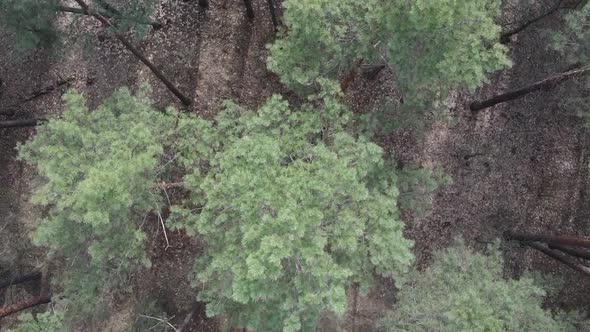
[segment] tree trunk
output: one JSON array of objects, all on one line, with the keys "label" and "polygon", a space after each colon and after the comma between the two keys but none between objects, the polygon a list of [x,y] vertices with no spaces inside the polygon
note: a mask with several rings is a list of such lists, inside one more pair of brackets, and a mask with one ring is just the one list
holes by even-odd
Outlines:
[{"label": "tree trunk", "polygon": [[47,121],[44,119],[26,119],[24,120],[12,120],[0,121],[0,129],[5,128],[13,128],[32,127],[37,126],[40,122]]},{"label": "tree trunk", "polygon": [[358,309],[359,286],[359,285],[360,284],[356,283],[353,286],[353,293],[354,291],[353,298],[352,310],[351,325],[351,332],[356,332],[356,320]]},{"label": "tree trunk", "polygon": [[575,248],[567,246],[556,244],[550,244],[547,246],[551,249],[555,249],[572,256],[583,259],[588,260],[590,260],[590,251],[583,249]]},{"label": "tree trunk", "polygon": [[505,236],[509,239],[516,240],[524,243],[529,242],[543,242],[549,245],[566,246],[586,248],[590,248],[590,238],[578,236],[565,236],[557,235],[559,236],[540,234],[532,234],[528,233],[512,232],[510,231],[505,233]]},{"label": "tree trunk", "polygon": [[523,244],[542,252],[547,255],[555,259],[571,268],[584,274],[590,278],[590,268],[584,265],[578,263],[558,251],[555,251],[548,248],[537,242],[527,242]]},{"label": "tree trunk", "polygon": [[358,70],[362,64],[363,63],[363,59],[358,59],[354,64],[352,68],[348,74],[344,76],[344,77],[341,82],[340,86],[342,92],[346,92],[348,88],[352,82],[355,78]]},{"label": "tree trunk", "polygon": [[563,0],[560,0],[548,11],[545,13],[526,22],[520,26],[516,28],[501,34],[500,39],[500,43],[504,44],[508,44],[511,40],[512,36],[517,34],[524,30],[532,24],[537,22],[561,9],[566,8],[561,6]]},{"label": "tree trunk", "polygon": [[41,296],[14,304],[2,307],[0,307],[0,319],[27,309],[34,307],[38,305],[45,304],[51,302],[51,297],[48,295],[41,295]]},{"label": "tree trunk", "polygon": [[[75,14],[92,16],[89,12],[83,9],[65,6],[59,6],[58,9],[61,12],[73,13]],[[163,24],[159,22],[146,20],[138,20],[137,23],[148,25],[150,25],[155,29],[157,30],[162,28]],[[100,15],[101,15],[106,18],[113,18],[113,16],[107,12],[105,11],[99,11]]]},{"label": "tree trunk", "polygon": [[255,15],[254,14],[253,8],[252,5],[252,0],[244,0],[244,2],[246,9],[246,15],[249,19],[253,19]]},{"label": "tree trunk", "polygon": [[0,289],[1,289],[14,285],[34,280],[40,280],[42,276],[41,272],[33,272],[26,274],[22,275],[13,277],[8,280],[2,281],[0,281]]},{"label": "tree trunk", "polygon": [[586,75],[590,73],[590,67],[587,67],[573,70],[554,76],[545,79],[534,83],[523,88],[501,94],[486,100],[472,102],[470,108],[473,113],[496,105],[502,103],[518,99],[528,94],[541,90],[549,90],[566,81]]},{"label": "tree trunk", "polygon": [[199,6],[203,7],[204,8],[208,8],[209,6],[209,1],[207,0],[199,0],[198,2]]},{"label": "tree trunk", "polygon": [[[114,34],[123,44],[126,48],[149,68],[153,72],[155,76],[159,78],[174,95],[181,100],[184,105],[189,106],[192,101],[188,97],[181,93],[167,77],[153,64],[136,48],[131,43],[131,42],[120,33],[115,31]],[[103,16],[101,14],[90,11],[88,5],[82,0],[75,0],[80,6],[84,11],[91,13],[91,17],[92,16],[102,23],[105,27],[113,29],[113,25]]]},{"label": "tree trunk", "polygon": [[274,4],[274,0],[267,0],[268,5],[271,16],[272,22],[275,32],[277,32],[279,27],[279,24],[276,16],[276,12]]}]

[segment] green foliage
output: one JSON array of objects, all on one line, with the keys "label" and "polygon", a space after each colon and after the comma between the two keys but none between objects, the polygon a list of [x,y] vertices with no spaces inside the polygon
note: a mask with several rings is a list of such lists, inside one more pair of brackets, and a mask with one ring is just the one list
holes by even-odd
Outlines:
[{"label": "green foliage", "polygon": [[394,68],[399,87],[408,103],[414,106],[429,106],[432,101],[443,100],[451,89],[464,86],[473,90],[485,80],[487,74],[510,64],[506,55],[507,49],[498,43],[500,28],[493,20],[500,12],[500,0],[478,0],[465,3],[452,0],[390,0],[386,1],[372,0],[366,1],[344,0],[286,0],[284,4],[284,23],[287,28],[271,46],[268,67],[279,75],[284,83],[300,90],[312,84],[320,76],[335,78],[344,66],[348,71],[353,60],[362,58],[367,62],[385,62]]},{"label": "green foliage", "polygon": [[504,279],[502,275],[503,262],[497,246],[490,247],[486,255],[473,252],[460,240],[455,246],[437,253],[431,266],[422,273],[416,272],[414,278],[399,292],[397,305],[381,325],[388,331],[453,331],[571,331],[572,327],[569,322],[555,318],[548,312],[541,309],[546,292],[532,278],[523,277],[519,280],[511,279]]},{"label": "green foliage", "polygon": [[[14,34],[16,47],[20,51],[26,51],[37,48],[54,48],[61,37],[68,32],[67,26],[58,30],[55,22],[61,12],[60,5],[70,5],[59,0],[1,0],[0,5],[0,25]],[[149,17],[155,9],[156,0],[149,0],[117,1],[116,6],[105,0],[86,0],[85,2],[94,10],[109,16],[111,21],[119,32],[135,31],[139,37],[145,35],[149,28]],[[78,27],[80,20],[75,19],[68,22],[72,31],[79,31]],[[74,15],[79,18],[80,14],[68,13],[64,15]],[[75,6],[72,8],[80,8]]]},{"label": "green foliage", "polygon": [[15,38],[16,49],[21,52],[40,47],[49,47],[54,45],[58,40],[58,32],[54,27],[53,22],[57,14],[57,7],[60,0],[2,0],[0,3],[0,26],[13,33]]},{"label": "green foliage", "polygon": [[63,324],[64,314],[60,311],[50,310],[44,313],[38,314],[34,317],[29,313],[19,315],[18,320],[8,331],[11,332],[61,332],[65,331],[65,327]]},{"label": "green foliage", "polygon": [[[208,315],[228,314],[232,325],[245,326],[257,331],[287,331],[310,330],[318,314],[324,310],[341,315],[346,311],[345,289],[357,281],[365,292],[371,286],[374,273],[394,277],[399,282],[413,259],[410,249],[413,243],[403,237],[403,226],[396,205],[399,193],[396,184],[397,174],[384,164],[382,149],[363,138],[355,138],[343,129],[350,114],[338,101],[335,85],[323,82],[325,93],[297,111],[291,110],[287,102],[277,96],[272,97],[256,112],[246,111],[230,103],[214,122],[201,130],[202,147],[196,146],[199,154],[211,157],[205,172],[199,167],[185,178],[188,188],[203,201],[172,211],[179,224],[201,235],[207,242],[206,251],[195,265],[195,283],[204,287],[199,293],[199,299],[208,302]],[[191,213],[188,209],[193,208],[201,213]]]},{"label": "green foliage", "polygon": [[67,258],[68,267],[63,280],[64,292],[70,300],[85,304],[73,309],[90,308],[96,299],[96,291],[113,280],[124,278],[125,274],[140,266],[150,266],[143,249],[146,236],[140,226],[150,211],[158,209],[159,195],[154,186],[165,175],[157,171],[172,134],[176,118],[173,114],[156,112],[143,96],[134,97],[125,89],[121,89],[91,113],[86,107],[82,96],[71,92],[65,96],[65,110],[62,117],[53,119],[38,127],[36,135],[26,144],[19,147],[20,158],[35,166],[44,183],[37,188],[32,202],[48,207],[48,216],[40,222],[33,236],[35,243],[48,247],[51,253]]},{"label": "green foliage", "polygon": [[[590,3],[586,3],[580,10],[570,11],[565,17],[565,24],[561,30],[556,31],[552,30],[546,32],[549,42],[549,47],[558,52],[563,56],[569,64],[582,67],[590,65],[590,31],[587,30],[590,23]],[[590,86],[590,79],[581,78],[571,82],[568,82],[561,87],[560,92],[565,96],[560,99],[561,106],[567,110],[575,113],[582,119],[582,123],[585,127],[590,128],[590,112],[587,107],[588,103],[587,97]]]}]

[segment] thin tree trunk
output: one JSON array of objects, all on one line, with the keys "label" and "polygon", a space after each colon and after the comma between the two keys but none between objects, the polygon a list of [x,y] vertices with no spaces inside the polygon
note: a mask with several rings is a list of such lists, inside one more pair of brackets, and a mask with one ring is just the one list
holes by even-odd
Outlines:
[{"label": "thin tree trunk", "polygon": [[[59,6],[58,9],[61,12],[73,13],[75,14],[92,16],[88,11],[78,8],[71,7],[65,6]],[[163,24],[159,22],[146,20],[138,20],[137,23],[148,25],[150,25],[155,29],[157,30],[162,28]],[[107,12],[105,11],[99,11],[100,15],[101,15],[106,18],[113,18],[113,16]],[[202,1],[208,1],[206,0],[199,0]]]},{"label": "thin tree trunk", "polygon": [[0,307],[0,319],[27,309],[34,307],[38,305],[45,304],[51,302],[51,297],[48,295],[42,295],[37,297],[17,303],[8,306]]},{"label": "thin tree trunk", "polygon": [[561,6],[563,0],[560,0],[548,11],[545,13],[526,22],[520,26],[511,30],[501,34],[500,39],[500,43],[504,44],[508,44],[510,41],[512,36],[517,34],[524,30],[531,25],[537,22],[561,9],[566,8]]},{"label": "thin tree trunk", "polygon": [[351,328],[351,332],[356,332],[356,320],[358,308],[359,287],[359,283],[355,283],[353,286],[353,293],[354,291],[353,298],[353,302],[352,306],[353,312],[352,310]]},{"label": "thin tree trunk", "polygon": [[565,255],[558,251],[552,250],[548,248],[537,242],[525,242],[524,244],[539,251],[555,259],[571,268],[584,274],[590,278],[590,268],[584,265],[578,263],[571,259]]},{"label": "thin tree trunk", "polygon": [[509,232],[511,231],[505,233],[505,236],[509,239],[516,240],[524,243],[531,242],[543,242],[549,245],[566,246],[578,247],[585,248],[590,248],[590,238],[577,236],[559,236],[540,234],[535,234],[515,232]]},{"label": "thin tree trunk", "polygon": [[254,14],[253,8],[252,5],[252,0],[244,0],[244,2],[246,9],[246,15],[249,19],[253,19],[255,15]]},{"label": "thin tree trunk", "polygon": [[555,249],[572,256],[583,259],[588,260],[590,260],[590,251],[583,249],[575,248],[567,246],[556,244],[550,244],[547,246],[551,249]]},{"label": "thin tree trunk", "polygon": [[203,7],[204,8],[208,8],[209,6],[209,1],[207,0],[199,0],[198,2],[199,6]]},{"label": "thin tree trunk", "polygon": [[[155,76],[159,78],[174,95],[181,100],[183,104],[187,106],[191,104],[191,100],[177,89],[171,81],[153,64],[126,38],[120,33],[115,31],[114,34],[125,47],[149,68],[153,72]],[[91,13],[91,17],[92,16],[102,23],[105,27],[113,29],[113,25],[104,17],[97,13],[90,11],[88,5],[82,0],[75,0],[80,6],[84,11]]]},{"label": "thin tree trunk", "polygon": [[279,24],[276,16],[276,12],[274,4],[274,0],[267,0],[268,5],[271,16],[272,21],[275,32],[277,32],[279,27]]},{"label": "thin tree trunk", "polygon": [[15,128],[32,127],[36,126],[42,122],[47,120],[43,119],[26,119],[24,120],[12,120],[0,121],[0,129],[5,128]]},{"label": "thin tree trunk", "polygon": [[34,280],[40,280],[42,276],[41,272],[33,272],[13,277],[8,280],[2,281],[0,283],[0,289],[1,289],[14,285]]},{"label": "thin tree trunk", "polygon": [[358,69],[359,69],[363,62],[363,59],[358,59],[354,64],[352,68],[348,74],[344,76],[344,77],[341,82],[340,86],[342,92],[346,92],[351,83],[353,82],[357,74]]},{"label": "thin tree trunk", "polygon": [[587,67],[579,69],[573,70],[554,76],[542,80],[522,88],[504,93],[488,99],[471,103],[470,108],[473,113],[496,105],[502,103],[515,100],[533,92],[541,90],[549,90],[560,84],[569,80],[581,77],[590,73],[590,67]]}]

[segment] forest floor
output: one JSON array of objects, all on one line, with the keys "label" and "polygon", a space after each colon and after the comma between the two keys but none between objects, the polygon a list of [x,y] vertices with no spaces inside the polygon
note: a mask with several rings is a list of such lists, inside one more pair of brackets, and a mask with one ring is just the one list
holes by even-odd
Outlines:
[{"label": "forest floor", "polygon": [[[453,178],[454,183],[441,189],[433,196],[433,214],[424,218],[409,218],[407,235],[416,241],[415,251],[420,267],[426,267],[434,251],[449,245],[460,235],[473,246],[482,248],[508,230],[589,235],[590,227],[587,218],[590,213],[589,177],[590,137],[578,118],[564,111],[557,93],[543,92],[472,115],[467,105],[470,101],[524,85],[564,69],[564,61],[548,49],[539,28],[558,27],[559,18],[549,18],[520,34],[510,45],[513,66],[493,76],[490,82],[474,94],[460,90],[453,99],[452,112],[458,121],[453,126],[437,122],[420,143],[405,132],[381,137],[383,149],[405,162],[441,167]],[[266,44],[275,37],[265,1],[254,1],[256,17],[251,23],[245,16],[242,0],[214,0],[206,12],[198,7],[196,1],[162,0],[155,18],[166,23],[163,29],[151,32],[137,45],[195,102],[188,110],[211,118],[220,108],[223,100],[233,99],[253,110],[274,92],[294,96],[279,84],[278,78],[266,70]],[[121,85],[137,90],[145,81],[153,87],[153,97],[158,106],[179,105],[177,101],[153,75],[114,39],[79,41],[76,47],[67,48],[59,58],[40,51],[22,58],[13,50],[9,36],[0,30],[0,78],[8,85],[0,98],[0,109],[13,104],[29,93],[62,78],[74,78],[71,87],[85,94],[92,108]],[[218,331],[219,322],[205,317],[203,304],[195,303],[195,292],[188,280],[194,257],[201,249],[199,242],[178,232],[168,232],[170,246],[167,250],[161,228],[155,223],[150,228],[150,250],[153,267],[136,275],[135,298],[113,304],[119,314],[94,326],[94,330],[117,331],[134,319],[131,310],[139,299],[157,296],[158,302],[177,327],[192,308],[198,311],[185,331]],[[44,266],[44,251],[33,246],[27,234],[42,212],[29,203],[31,188],[37,180],[32,170],[16,159],[15,147],[33,133],[34,129],[0,129],[0,278],[12,273],[23,273],[38,269],[51,270],[52,266]],[[565,287],[548,298],[551,307],[586,309],[590,280],[530,250],[507,243],[502,245],[505,255],[507,276],[518,276],[530,269],[555,273],[565,278]],[[346,97],[356,112],[366,113],[376,107],[375,101],[395,95],[392,74],[385,69],[372,81],[359,76],[348,90]],[[392,306],[395,294],[391,281],[383,280],[368,296],[360,298],[356,319],[357,331],[371,331],[378,316]],[[15,118],[30,118],[60,113],[63,87],[56,91],[23,104]],[[551,6],[540,4],[521,12],[517,11],[519,0],[507,1],[504,21],[517,24]],[[334,319],[325,316],[320,322],[321,331],[336,331]],[[0,303],[16,301],[27,293],[15,292],[0,297]],[[84,27],[97,33],[102,29],[87,17]],[[349,330],[350,318],[341,326]]]}]

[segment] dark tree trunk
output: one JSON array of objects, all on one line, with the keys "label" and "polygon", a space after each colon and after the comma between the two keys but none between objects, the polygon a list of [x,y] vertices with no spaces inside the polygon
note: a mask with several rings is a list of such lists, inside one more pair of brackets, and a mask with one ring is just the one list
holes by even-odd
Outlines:
[{"label": "dark tree trunk", "polygon": [[253,19],[255,15],[254,14],[253,8],[252,5],[252,0],[244,0],[244,2],[246,9],[246,15],[249,19]]},{"label": "dark tree trunk", "polygon": [[34,272],[22,275],[13,277],[8,280],[2,281],[0,281],[0,289],[2,289],[8,287],[12,285],[23,283],[29,281],[36,280],[40,280],[42,276],[41,272]]},{"label": "dark tree trunk", "polygon": [[204,8],[208,8],[209,6],[209,1],[207,0],[199,0],[198,2],[199,6],[203,7]]},{"label": "dark tree trunk", "polygon": [[51,302],[51,299],[49,295],[41,295],[41,296],[28,300],[2,307],[0,307],[0,319],[27,309],[34,307],[38,305],[45,304]]},{"label": "dark tree trunk", "polygon": [[271,16],[272,22],[275,32],[277,32],[279,27],[279,24],[276,16],[276,12],[274,4],[274,0],[267,0],[268,5]]},{"label": "dark tree trunk", "polygon": [[[170,80],[153,64],[126,38],[120,33],[114,31],[114,34],[128,50],[147,66],[154,74],[155,76],[159,78],[174,95],[181,100],[183,104],[187,106],[192,103],[191,99],[186,96],[178,90]],[[97,13],[92,13],[89,9],[88,5],[82,0],[75,0],[80,6],[84,11],[88,12],[99,21],[106,27],[112,29],[113,25],[103,16]]]},{"label": "dark tree trunk", "polygon": [[577,236],[550,235],[542,234],[536,234],[513,232],[509,232],[511,231],[505,233],[506,238],[519,241],[524,243],[529,242],[543,242],[549,245],[568,246],[586,248],[590,248],[590,238]]},{"label": "dark tree trunk", "polygon": [[476,112],[493,106],[502,103],[518,99],[528,94],[541,90],[549,90],[566,81],[586,75],[590,73],[590,67],[586,67],[584,68],[572,70],[558,75],[550,77],[527,86],[516,90],[501,94],[486,100],[472,102],[470,106],[471,111]]},{"label": "dark tree trunk", "polygon": [[574,248],[572,247],[556,244],[550,244],[547,246],[551,249],[555,249],[572,256],[583,259],[588,260],[590,260],[590,251],[585,249]]},{"label": "dark tree trunk", "polygon": [[15,128],[32,127],[36,126],[40,123],[46,120],[44,119],[27,119],[23,120],[12,120],[0,121],[0,129],[3,128]]},{"label": "dark tree trunk", "polygon": [[349,73],[344,76],[340,84],[341,90],[342,92],[346,92],[351,83],[353,82],[356,77],[358,69],[359,69],[363,62],[363,59],[356,60],[352,68]]},{"label": "dark tree trunk", "polygon": [[[61,12],[74,13],[74,14],[85,15],[91,16],[91,15],[88,11],[78,8],[71,7],[65,6],[59,6],[58,10]],[[153,21],[143,20],[139,20],[137,23],[148,25],[150,25],[155,29],[157,30],[162,28],[163,24],[159,22]],[[107,12],[105,11],[100,11],[99,14],[106,18],[113,18],[113,16]],[[203,0],[206,1],[208,0]]]},{"label": "dark tree trunk", "polygon": [[530,247],[542,252],[547,255],[555,259],[571,268],[584,274],[590,278],[590,268],[584,265],[578,263],[567,256],[558,251],[552,250],[548,248],[537,242],[525,242],[524,244]]},{"label": "dark tree trunk", "polygon": [[520,26],[511,30],[501,34],[500,39],[501,44],[507,44],[511,41],[511,37],[519,33],[524,30],[531,25],[537,22],[561,9],[566,8],[561,6],[563,0],[560,0],[548,11],[545,13],[526,22]]},{"label": "dark tree trunk", "polygon": [[388,66],[386,65],[383,64],[379,65],[374,65],[364,71],[363,74],[367,79],[371,80],[375,79],[380,72]]}]

